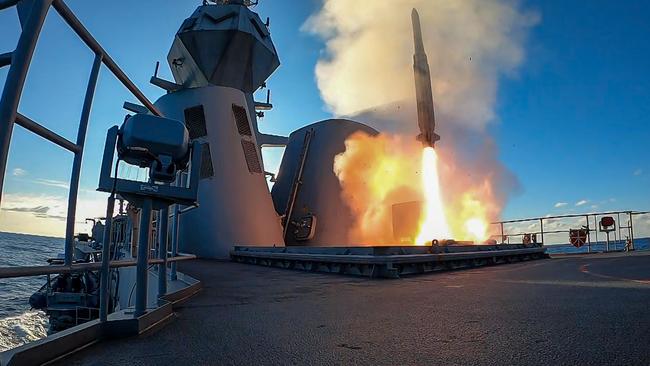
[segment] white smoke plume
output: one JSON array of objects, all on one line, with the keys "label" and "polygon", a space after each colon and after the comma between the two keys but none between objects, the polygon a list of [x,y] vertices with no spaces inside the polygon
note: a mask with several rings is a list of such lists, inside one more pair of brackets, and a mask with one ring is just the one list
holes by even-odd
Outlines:
[{"label": "white smoke plume", "polygon": [[[412,56],[414,52],[411,18],[411,9],[416,7],[420,15],[424,45],[430,66],[437,125],[436,130],[442,137],[436,148],[440,157],[440,182],[448,219],[458,220],[473,206],[479,207],[483,217],[490,221],[498,220],[509,195],[519,189],[517,178],[498,160],[498,145],[490,134],[489,124],[496,121],[495,108],[500,77],[515,75],[525,56],[525,44],[528,32],[539,20],[538,14],[522,9],[516,0],[381,0],[371,1],[323,0],[323,7],[304,24],[304,29],[317,35],[325,41],[325,49],[316,66],[315,74],[322,98],[332,113],[338,116],[346,116],[374,127],[384,134],[400,135],[405,148],[416,144],[417,124]],[[358,180],[363,187],[356,187],[349,173],[363,171],[362,178],[371,176],[372,172],[363,170],[372,162],[381,163],[393,154],[389,149],[375,151],[385,137],[378,137],[368,149],[369,154],[359,163],[357,154],[346,151],[346,159],[334,169],[343,186],[344,197],[357,215],[356,231],[349,236],[356,242],[375,244],[391,240],[390,235],[378,233],[376,227],[390,227],[390,206],[403,201],[395,192],[419,192],[407,174],[402,173],[403,182],[378,181],[378,186],[392,190],[379,198],[356,203],[348,197],[360,198],[359,192],[372,192],[370,179]],[[363,141],[350,141],[347,147],[356,146]],[[403,156],[405,161],[418,155]]]},{"label": "white smoke plume", "polygon": [[514,74],[524,58],[524,41],[529,30],[540,18],[534,13],[523,11],[515,0],[382,0],[370,1],[324,0],[323,7],[305,23],[303,28],[322,37],[326,43],[326,51],[316,66],[316,77],[323,99],[335,115],[354,115],[369,108],[414,99],[414,88],[412,64],[413,42],[410,12],[412,8],[417,8],[420,14],[425,48],[427,52],[432,76],[432,84],[437,113],[451,117],[455,122],[474,129],[482,129],[495,118],[494,108],[499,76]]}]

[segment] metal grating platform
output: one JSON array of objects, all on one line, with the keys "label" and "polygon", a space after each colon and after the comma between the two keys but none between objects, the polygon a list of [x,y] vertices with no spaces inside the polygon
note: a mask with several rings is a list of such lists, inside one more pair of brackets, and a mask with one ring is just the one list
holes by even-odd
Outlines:
[{"label": "metal grating platform", "polygon": [[449,270],[548,258],[544,246],[528,246],[520,244],[504,244],[502,245],[464,245],[423,247],[409,246],[342,247],[263,247],[235,246],[230,253],[231,260],[235,262],[298,270],[333,273],[380,278],[398,278],[404,275],[418,274],[437,271]]}]

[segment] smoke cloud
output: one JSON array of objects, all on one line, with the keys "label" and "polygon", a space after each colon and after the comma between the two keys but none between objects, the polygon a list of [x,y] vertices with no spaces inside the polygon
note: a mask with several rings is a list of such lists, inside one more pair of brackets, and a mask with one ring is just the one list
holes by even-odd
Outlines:
[{"label": "smoke cloud", "polygon": [[316,77],[323,99],[334,114],[351,116],[373,107],[414,99],[414,88],[412,64],[413,44],[410,8],[417,8],[421,18],[424,42],[432,75],[432,84],[437,112],[452,117],[456,123],[475,129],[482,129],[495,118],[494,107],[499,77],[503,75],[513,75],[524,58],[524,42],[528,31],[539,19],[535,13],[522,11],[514,0],[416,0],[370,1],[324,0],[322,9],[304,24],[305,29],[324,38],[327,50],[316,66]]},{"label": "smoke cloud", "polygon": [[[357,215],[357,224],[350,236],[356,242],[376,243],[387,241],[390,233],[379,233],[376,228],[390,226],[390,205],[403,200],[401,196],[406,192],[411,196],[421,194],[416,179],[407,178],[400,182],[385,181],[385,187],[394,186],[394,192],[385,192],[380,200],[361,200],[360,192],[370,192],[368,180],[351,172],[360,171],[370,174],[367,167],[387,160],[381,157],[396,155],[394,149],[408,150],[420,145],[413,138],[418,134],[412,57],[414,50],[410,12],[417,7],[421,19],[424,44],[430,66],[438,132],[443,137],[436,146],[440,159],[441,190],[448,214],[457,218],[450,223],[455,236],[462,231],[463,219],[477,214],[491,220],[498,219],[509,195],[519,189],[518,179],[498,160],[498,145],[490,134],[489,125],[497,120],[495,110],[499,78],[514,76],[524,60],[526,35],[539,20],[539,15],[521,8],[516,0],[421,0],[369,1],[324,0],[322,8],[304,23],[304,29],[324,39],[326,48],[315,69],[316,79],[323,99],[333,114],[348,117],[372,126],[383,133],[377,137],[357,138],[345,144],[351,150],[333,167],[343,186],[345,197]],[[403,177],[419,174],[415,164],[409,163],[400,168],[414,171],[402,172]],[[372,139],[377,141],[364,154],[358,146],[369,146]]]}]

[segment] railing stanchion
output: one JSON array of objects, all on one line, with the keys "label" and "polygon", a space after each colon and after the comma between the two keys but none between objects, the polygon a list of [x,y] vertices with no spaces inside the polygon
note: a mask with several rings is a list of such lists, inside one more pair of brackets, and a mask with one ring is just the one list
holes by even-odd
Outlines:
[{"label": "railing stanchion", "polygon": [[591,253],[591,232],[590,227],[589,216],[585,216],[586,220],[587,239],[588,241],[588,253]]},{"label": "railing stanchion", "polygon": [[168,233],[169,207],[165,207],[160,210],[160,220],[158,228],[159,232],[159,258],[163,262],[159,264],[158,273],[159,278],[158,289],[158,297],[159,299],[167,293],[167,261]]},{"label": "railing stanchion", "polygon": [[109,300],[110,282],[110,271],[109,266],[111,258],[110,257],[110,248],[112,240],[112,219],[114,208],[115,198],[113,194],[111,194],[108,199],[107,204],[105,227],[102,242],[102,262],[100,274],[100,321],[103,322],[107,321]]},{"label": "railing stanchion", "polygon": [[65,249],[65,259],[64,264],[71,265],[74,247],[74,230],[76,215],[77,200],[83,155],[84,146],[86,138],[89,119],[90,115],[100,69],[102,62],[102,54],[96,54],[89,79],[83,105],[76,143],[79,149],[75,152],[70,183],[66,224]]},{"label": "railing stanchion", "polygon": [[34,0],[29,16],[24,26],[15,50],[12,55],[12,61],[8,71],[2,94],[0,98],[0,194],[3,190],[3,185],[14,122],[16,118],[19,103],[30,64],[40,33],[52,0]]},{"label": "railing stanchion", "polygon": [[635,250],[634,238],[633,223],[633,214],[630,210],[629,214],[630,224],[629,223],[630,236],[631,246],[632,250]]},{"label": "railing stanchion", "polygon": [[499,222],[500,226],[501,237],[499,241],[501,244],[505,244],[504,233],[504,226],[503,222]]},{"label": "railing stanchion", "polygon": [[[172,230],[171,253],[172,257],[178,256],[178,235],[180,220],[180,208],[178,204],[175,204],[173,209],[172,226]],[[170,271],[170,278],[173,282],[177,280],[177,263],[172,261]]]},{"label": "railing stanchion", "polygon": [[149,236],[151,225],[152,201],[150,198],[145,198],[142,203],[139,230],[138,250],[136,274],[136,293],[134,317],[138,317],[145,314],[147,305],[147,297],[148,267],[149,245]]}]

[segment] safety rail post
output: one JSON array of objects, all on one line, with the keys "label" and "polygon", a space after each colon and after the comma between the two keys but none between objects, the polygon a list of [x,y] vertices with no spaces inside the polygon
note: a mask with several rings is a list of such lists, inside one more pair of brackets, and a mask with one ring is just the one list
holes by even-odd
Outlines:
[{"label": "safety rail post", "polygon": [[16,5],[20,0],[0,0],[0,10],[4,10],[5,9]]},{"label": "safety rail post", "polygon": [[6,53],[0,54],[0,67],[2,67],[7,66],[11,64],[12,54],[14,53],[10,52],[8,53]]},{"label": "safety rail post", "polygon": [[621,228],[620,213],[618,213],[617,216],[615,236],[615,248],[616,252],[618,249],[618,245],[619,241],[622,242],[623,242],[621,234]]},{"label": "safety rail post", "polygon": [[588,248],[588,253],[591,253],[591,232],[590,227],[589,216],[585,216],[586,222],[587,223],[586,228],[587,232]]},{"label": "safety rail post", "polygon": [[167,253],[168,235],[169,207],[165,207],[160,210],[160,220],[158,228],[159,232],[159,257],[162,261],[158,268],[158,297],[159,299],[167,293]]},{"label": "safety rail post", "polygon": [[[79,125],[76,143],[79,149],[75,152],[70,183],[66,224],[65,245],[65,257],[64,262],[67,266],[72,263],[72,259],[74,248],[74,230],[76,215],[77,202],[84,147],[85,143],[90,115],[103,55],[96,54],[88,82]],[[110,232],[110,228],[107,222],[106,229]],[[110,215],[114,214],[111,210]]]},{"label": "safety rail post", "polygon": [[[172,234],[171,245],[171,253],[172,257],[177,256],[178,252],[178,238],[180,215],[180,208],[178,204],[175,204],[173,210],[172,227],[172,231],[171,236]],[[170,268],[170,278],[173,282],[177,280],[177,263],[172,261]]]},{"label": "safety rail post", "polygon": [[629,212],[628,212],[630,220],[630,224],[629,225],[630,229],[630,234],[631,246],[632,250],[635,250],[634,238],[633,223],[633,215],[631,211]]},{"label": "safety rail post", "polygon": [[[75,273],[89,271],[100,271],[102,263],[100,262],[76,263],[70,266],[58,265],[30,266],[20,266],[0,267],[0,279],[40,276],[55,275],[67,273]],[[124,268],[137,266],[137,260],[115,260],[109,262],[109,268]],[[190,260],[196,259],[196,255],[184,254],[180,254],[179,256],[167,258],[167,262]],[[162,263],[162,260],[155,258],[148,261],[148,265],[157,265]]]},{"label": "safety rail post", "polygon": [[598,216],[594,215],[594,230],[596,237],[596,244],[597,246],[599,241],[598,234],[598,226],[597,217]]},{"label": "safety rail post", "polygon": [[[14,123],[27,74],[38,39],[47,14],[50,6],[53,0],[34,0],[27,20],[24,25],[15,50],[13,52],[11,61],[0,101],[0,192],[3,192],[3,187],[11,139]],[[8,6],[15,5],[18,1],[5,1],[0,6]]]},{"label": "safety rail post", "polygon": [[136,276],[136,296],[134,317],[138,317],[145,314],[147,305],[147,290],[148,272],[149,240],[149,234],[151,226],[152,200],[149,198],[144,198],[140,213],[141,215],[140,220],[137,261]]},{"label": "safety rail post", "polygon": [[500,228],[501,236],[500,240],[499,240],[501,244],[505,244],[504,235],[504,226],[503,222],[500,222]]},{"label": "safety rail post", "polygon": [[102,242],[102,258],[100,276],[100,308],[99,312],[100,318],[100,322],[106,322],[108,314],[109,297],[110,285],[109,287],[110,277],[110,271],[109,267],[110,259],[110,248],[112,240],[112,217],[114,209],[115,197],[112,193],[108,198],[107,205],[106,216]]}]

